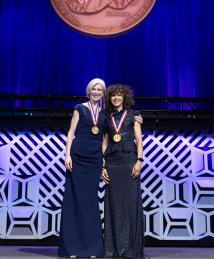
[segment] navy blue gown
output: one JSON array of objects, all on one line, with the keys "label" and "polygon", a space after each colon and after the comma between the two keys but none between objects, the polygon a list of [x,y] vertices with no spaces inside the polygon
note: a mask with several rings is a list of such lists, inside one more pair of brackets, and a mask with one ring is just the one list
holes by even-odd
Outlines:
[{"label": "navy blue gown", "polygon": [[91,129],[93,125],[89,109],[82,104],[79,104],[74,107],[79,113],[79,120],[71,149],[72,165],[72,172],[67,172],[66,177],[65,189],[62,209],[60,234],[59,243],[59,256],[64,257],[68,257],[72,255],[76,255],[79,257],[85,257],[92,256],[103,257],[103,244],[101,218],[100,217],[98,199],[98,188],[102,167],[102,141],[105,118],[105,111],[100,112],[98,125],[99,131],[99,135],[93,135]]}]

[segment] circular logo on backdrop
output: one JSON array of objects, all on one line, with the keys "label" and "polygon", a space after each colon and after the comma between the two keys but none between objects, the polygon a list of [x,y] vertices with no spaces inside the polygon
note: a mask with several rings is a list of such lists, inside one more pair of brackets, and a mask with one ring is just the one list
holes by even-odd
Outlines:
[{"label": "circular logo on backdrop", "polygon": [[149,13],[155,4],[156,0],[51,0],[52,5],[57,13],[68,25],[77,30],[90,35],[94,35],[104,37],[116,35],[131,29],[141,22]]}]

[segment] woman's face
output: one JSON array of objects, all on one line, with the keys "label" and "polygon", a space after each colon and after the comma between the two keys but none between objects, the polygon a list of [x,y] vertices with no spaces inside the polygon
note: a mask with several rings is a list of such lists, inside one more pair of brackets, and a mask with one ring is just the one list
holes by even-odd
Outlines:
[{"label": "woman's face", "polygon": [[90,95],[90,100],[94,102],[99,102],[102,98],[104,94],[103,91],[102,85],[101,84],[97,84],[91,88]]},{"label": "woman's face", "polygon": [[123,108],[123,104],[124,98],[123,94],[118,92],[118,93],[113,94],[111,97],[111,102],[114,108]]}]

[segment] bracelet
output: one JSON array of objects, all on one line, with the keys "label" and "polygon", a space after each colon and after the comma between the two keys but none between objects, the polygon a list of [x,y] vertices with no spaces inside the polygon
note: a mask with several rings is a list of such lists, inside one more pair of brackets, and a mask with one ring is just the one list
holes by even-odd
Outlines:
[{"label": "bracelet", "polygon": [[143,162],[143,159],[141,158],[137,158],[138,161]]}]

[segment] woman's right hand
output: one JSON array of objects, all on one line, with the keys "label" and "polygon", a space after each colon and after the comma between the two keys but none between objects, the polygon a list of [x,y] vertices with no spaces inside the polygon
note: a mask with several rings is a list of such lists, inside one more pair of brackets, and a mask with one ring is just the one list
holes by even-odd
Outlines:
[{"label": "woman's right hand", "polygon": [[107,168],[103,168],[102,171],[101,177],[103,181],[107,184],[109,184],[110,179],[106,169]]},{"label": "woman's right hand", "polygon": [[72,172],[72,163],[71,156],[67,156],[65,159],[65,166],[68,171]]}]

